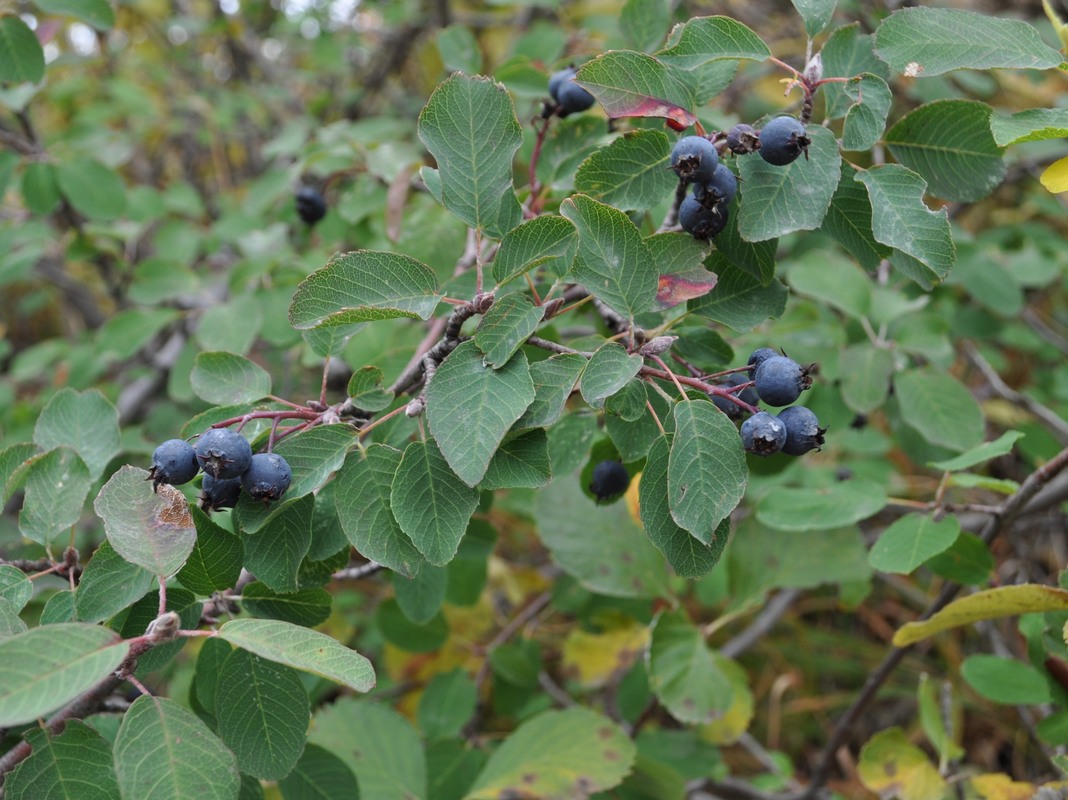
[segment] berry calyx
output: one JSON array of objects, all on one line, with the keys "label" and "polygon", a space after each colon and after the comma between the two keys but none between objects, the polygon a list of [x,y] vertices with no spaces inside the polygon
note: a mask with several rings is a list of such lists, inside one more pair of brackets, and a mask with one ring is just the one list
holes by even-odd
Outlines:
[{"label": "berry calyx", "polygon": [[193,446],[183,439],[170,439],[159,445],[153,453],[149,477],[153,482],[154,491],[158,490],[159,484],[180,485],[189,482],[197,475],[200,469]]},{"label": "berry calyx", "polygon": [[735,155],[743,155],[755,151],[760,145],[760,140],[756,130],[750,125],[740,122],[728,131],[726,141],[728,149]]},{"label": "berry calyx", "polygon": [[308,186],[303,186],[297,192],[295,198],[296,209],[299,217],[309,226],[313,226],[325,216],[327,209],[326,201],[321,193],[315,188]]},{"label": "berry calyx", "polygon": [[754,381],[756,390],[761,400],[769,405],[777,407],[786,406],[796,401],[802,391],[809,388],[812,383],[809,369],[802,366],[789,357],[777,356],[763,360],[755,370]]},{"label": "berry calyx", "polygon": [[786,443],[787,433],[785,424],[777,417],[765,412],[759,412],[743,422],[740,429],[740,434],[743,446],[746,451],[759,456],[769,456],[781,450]]},{"label": "berry calyx", "polygon": [[225,428],[212,428],[200,436],[194,448],[198,462],[206,474],[218,479],[229,479],[239,477],[249,469],[252,457],[251,447],[248,441],[240,434]]},{"label": "berry calyx", "polygon": [[630,483],[630,474],[621,462],[613,460],[607,460],[599,463],[593,469],[589,490],[597,499],[598,503],[619,495],[626,491]]},{"label": "berry calyx", "polygon": [[288,463],[283,457],[273,453],[260,453],[252,456],[249,468],[241,477],[242,488],[255,500],[268,504],[279,499],[290,486],[292,479],[292,472]]},{"label": "berry calyx", "polygon": [[693,194],[695,198],[708,208],[721,204],[725,206],[729,205],[737,193],[738,183],[736,176],[725,164],[721,163],[716,166],[712,180],[703,184],[695,184]]},{"label": "berry calyx", "polygon": [[680,205],[678,219],[681,227],[697,239],[707,241],[722,231],[726,226],[728,219],[727,209],[722,205],[718,205],[708,208],[695,197],[691,195],[686,197]]},{"label": "berry calyx", "polygon": [[676,173],[681,181],[691,183],[706,183],[712,180],[719,162],[718,153],[714,145],[703,136],[690,135],[677,140],[670,157],[670,166]]},{"label": "berry calyx", "polygon": [[[712,400],[714,405],[726,414],[730,419],[738,419],[747,413],[745,409],[730,399],[719,395],[713,395]],[[739,386],[750,381],[743,373],[733,373],[726,376],[722,383],[725,388]],[[742,400],[752,406],[758,405],[759,398],[754,388],[750,386],[735,394]]]},{"label": "berry calyx", "polygon": [[219,479],[214,478],[209,474],[205,474],[202,483],[202,490],[200,498],[200,508],[205,511],[217,511],[227,508],[233,508],[237,504],[242,486],[241,478]]},{"label": "berry calyx", "polygon": [[760,132],[760,146],[758,151],[763,159],[770,164],[777,166],[784,166],[794,162],[803,151],[807,155],[807,149],[812,141],[806,136],[804,125],[793,116],[780,116],[769,121]]},{"label": "berry calyx", "polygon": [[816,414],[806,407],[802,406],[793,406],[783,409],[777,416],[786,425],[787,439],[781,451],[787,454],[797,456],[802,455],[812,450],[818,450],[824,443],[824,434],[826,429],[820,427]]}]

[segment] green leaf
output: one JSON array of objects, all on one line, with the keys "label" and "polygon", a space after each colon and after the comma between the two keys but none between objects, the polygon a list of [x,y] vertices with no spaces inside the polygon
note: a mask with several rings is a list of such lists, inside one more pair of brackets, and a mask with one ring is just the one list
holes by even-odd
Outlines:
[{"label": "green leaf", "polygon": [[191,698],[195,698],[196,704],[213,718],[216,712],[218,675],[225,660],[234,649],[229,643],[217,637],[206,638],[197,654],[195,670],[191,692]]},{"label": "green leaf", "polygon": [[811,140],[807,158],[801,157],[785,167],[775,166],[759,158],[740,158],[739,163],[741,186],[738,207],[738,229],[742,238],[751,242],[763,241],[801,230],[813,230],[820,226],[825,216],[839,179],[841,158],[835,136],[825,127],[809,124],[805,133]]},{"label": "green leaf", "polygon": [[850,481],[835,483],[825,487],[780,487],[764,496],[757,508],[757,519],[764,524],[782,531],[814,531],[844,527],[868,518],[879,512],[886,504],[885,490],[881,485],[871,481],[855,479]]},{"label": "green leaf", "polygon": [[[200,316],[193,336],[203,350],[212,351],[225,351],[236,354],[243,355],[250,350],[262,326],[262,311],[259,297],[250,293],[246,293],[223,303],[213,304],[206,308]],[[347,332],[350,328],[344,325],[343,330]]]},{"label": "green leaf", "polygon": [[392,709],[375,702],[348,697],[343,698],[320,709],[315,715],[309,739],[310,743],[323,747],[341,758],[358,779],[360,800],[427,800],[427,768],[423,744],[410,722]]},{"label": "green leaf", "polygon": [[906,8],[895,12],[882,21],[875,35],[875,53],[895,71],[918,77],[927,77],[958,69],[1018,68],[1023,69],[1047,69],[1057,67],[1062,61],[1060,54],[1045,44],[1034,28],[1022,21],[995,17],[968,11],[944,8]]},{"label": "green leaf", "polygon": [[77,623],[64,623],[38,627],[0,641],[0,726],[11,727],[32,722],[60,708],[107,677],[126,657],[129,647],[115,632],[102,626]]},{"label": "green leaf", "polygon": [[34,428],[34,441],[44,450],[60,447],[68,447],[74,450],[89,469],[92,479],[97,481],[113,457],[119,452],[120,444],[118,410],[97,390],[78,391],[68,388],[55,393],[42,411]]},{"label": "green leaf", "polygon": [[684,578],[699,578],[709,573],[718,562],[724,551],[729,537],[730,523],[728,518],[721,523],[707,545],[703,543],[679,526],[671,516],[668,499],[668,471],[670,438],[660,437],[653,444],[649,451],[645,467],[641,474],[639,486],[639,506],[642,525],[653,544],[662,552],[677,575]]},{"label": "green leaf", "polygon": [[218,405],[231,404],[251,404],[271,394],[271,378],[267,371],[254,362],[234,353],[219,351],[198,353],[190,377],[190,383],[197,396],[210,403]]},{"label": "green leaf", "polygon": [[517,422],[516,427],[547,427],[557,422],[564,413],[565,404],[587,363],[587,359],[578,354],[560,354],[529,364],[530,373],[535,389],[535,398]]},{"label": "green leaf", "polygon": [[841,391],[842,399],[849,408],[858,413],[867,414],[882,406],[888,396],[890,383],[895,367],[893,354],[885,348],[877,348],[866,341],[852,346],[843,351],[839,363],[839,373],[841,377]]},{"label": "green leaf", "polygon": [[473,680],[463,670],[457,669],[447,673],[440,673],[434,676],[427,685],[419,701],[417,716],[420,728],[427,739],[446,738],[460,735],[461,730],[474,713],[477,701],[477,690]]},{"label": "green leaf", "polygon": [[794,7],[804,21],[807,35],[811,38],[825,29],[830,22],[834,12],[837,0],[791,0]]},{"label": "green leaf", "polygon": [[28,459],[13,472],[4,490],[8,496],[21,489],[25,492],[19,516],[19,530],[22,535],[42,545],[49,545],[55,537],[68,532],[81,518],[84,503],[91,484],[91,477],[87,468],[76,452],[66,447],[57,447],[45,453]]},{"label": "green leaf", "polygon": [[490,490],[502,488],[540,488],[552,478],[547,435],[543,428],[535,428],[505,440],[498,449],[491,460],[480,486],[481,490]]},{"label": "green leaf", "polygon": [[[884,62],[875,56],[873,49],[874,37],[860,33],[860,24],[856,22],[838,28],[832,32],[820,51],[824,77],[852,78],[865,73],[871,73],[885,80],[889,79],[889,70]],[[827,116],[832,119],[842,118],[853,101],[844,93],[844,84],[833,82],[822,85],[820,92],[826,95]]]},{"label": "green leaf", "polygon": [[446,69],[451,72],[458,71],[472,73],[478,73],[482,67],[482,56],[477,39],[469,28],[455,23],[439,30],[436,37],[436,44]]},{"label": "green leaf", "polygon": [[398,253],[358,250],[334,258],[303,281],[297,288],[289,308],[289,320],[294,329],[303,330],[324,326],[355,323],[402,317],[429,319],[442,295],[437,291],[437,280],[432,270],[417,260]]},{"label": "green leaf", "polygon": [[426,391],[427,417],[430,430],[449,466],[467,486],[475,486],[483,478],[489,463],[508,430],[534,400],[534,388],[525,354],[519,351],[500,368],[494,369],[486,363],[487,357],[478,349],[477,340],[462,343],[441,363]]},{"label": "green leaf", "polygon": [[978,585],[988,582],[996,564],[987,546],[979,536],[963,531],[951,547],[928,561],[927,566],[930,570],[947,579],[968,585]]},{"label": "green leaf", "polygon": [[510,97],[504,87],[488,78],[455,74],[437,86],[419,116],[418,135],[436,160],[441,184],[441,202],[446,209],[472,227],[485,231],[497,240],[521,222],[522,213],[512,185],[512,160],[522,141],[521,129]]},{"label": "green leaf", "polygon": [[576,195],[565,200],[561,207],[561,213],[575,224],[579,234],[578,252],[572,267],[573,277],[596,297],[625,317],[631,317],[650,308],[655,300],[658,284],[658,272],[635,224],[621,211],[582,195]]},{"label": "green leaf", "polygon": [[843,173],[819,231],[833,239],[855,258],[864,269],[873,270],[891,253],[890,248],[876,241],[872,228],[872,205],[866,188],[854,180],[855,172],[848,165],[842,164]]},{"label": "green leaf", "polygon": [[347,686],[358,692],[367,692],[375,686],[375,675],[370,662],[357,652],[345,646],[330,636],[313,630],[281,621],[253,619],[237,619],[224,623],[217,634],[222,639],[269,660],[311,673]]},{"label": "green leaf", "polygon": [[960,531],[960,523],[955,516],[950,515],[937,522],[930,515],[913,513],[901,517],[883,531],[869,553],[869,563],[879,571],[909,574],[930,558],[944,551],[954,543]]},{"label": "green leaf", "polygon": [[561,711],[547,711],[521,724],[492,754],[465,800],[489,800],[511,795],[559,798],[563,800],[579,800],[593,793],[608,790],[618,785],[630,771],[637,749],[612,720],[586,708],[575,707]]},{"label": "green leaf", "polygon": [[605,400],[605,410],[607,414],[618,417],[628,422],[637,421],[648,414],[648,394],[644,380],[636,378],[629,381],[617,392]]},{"label": "green leaf", "polygon": [[620,29],[630,45],[639,50],[648,51],[653,49],[662,42],[670,25],[671,12],[670,5],[666,0],[627,0],[620,13],[619,20]]},{"label": "green leaf", "polygon": [[962,738],[959,730],[952,730],[955,726],[952,719],[947,719],[943,711],[945,694],[950,687],[947,681],[939,685],[930,675],[922,673],[917,688],[917,709],[924,734],[938,755],[941,763],[962,758],[966,752],[957,742]]},{"label": "green leaf", "polygon": [[114,763],[122,797],[152,800],[237,800],[240,780],[235,757],[209,728],[194,714],[168,698],[142,695],[129,708],[123,718],[114,745]]},{"label": "green leaf", "polygon": [[91,623],[99,622],[114,616],[140,599],[149,589],[155,577],[152,572],[122,558],[106,539],[95,551],[86,565],[76,590],[74,599],[75,617],[80,621]]},{"label": "green leaf", "polygon": [[929,462],[927,466],[944,471],[956,471],[968,469],[976,465],[1010,453],[1016,441],[1026,435],[1019,431],[1007,431],[995,440],[981,444],[954,458],[935,462]]},{"label": "green leaf", "polygon": [[44,12],[72,16],[100,30],[107,30],[113,27],[115,23],[115,14],[107,0],[35,0],[35,4]]},{"label": "green leaf", "polygon": [[4,786],[6,799],[13,800],[112,800],[119,794],[109,743],[98,733],[81,720],[73,719],[66,722],[60,735],[56,735],[46,728],[26,730],[25,737],[32,750],[28,758],[21,763],[8,775]]},{"label": "green leaf", "polygon": [[347,389],[347,395],[356,407],[369,412],[376,412],[384,410],[393,402],[394,394],[381,386],[383,379],[383,374],[380,368],[368,365],[354,371],[350,377]]},{"label": "green leaf", "polygon": [[777,238],[756,242],[749,242],[743,239],[738,231],[738,214],[731,211],[725,229],[715,237],[715,252],[708,264],[710,269],[722,275],[721,264],[730,264],[732,268],[745,272],[763,287],[770,285],[774,279],[776,267]]},{"label": "green leaf", "polygon": [[[143,635],[159,614],[159,590],[152,590],[144,595],[123,614],[113,620],[123,638],[130,639]],[[167,591],[166,610],[178,614],[178,627],[184,631],[198,627],[203,607],[194,594],[181,587],[171,586]],[[172,641],[158,645],[139,657],[137,665],[137,676],[142,677],[167,665],[183,647],[186,640],[181,636]]]},{"label": "green leaf", "polygon": [[308,744],[292,771],[278,783],[285,800],[329,800],[329,798],[349,798],[353,800],[360,800],[361,796],[353,773],[342,759],[318,745]]},{"label": "green leaf", "polygon": [[440,610],[445,598],[447,578],[446,570],[442,567],[424,566],[414,578],[409,579],[397,576],[392,581],[395,597],[400,608],[406,617],[417,624],[425,624],[435,617]]},{"label": "green leaf", "polygon": [[730,420],[709,401],[684,401],[676,405],[673,411],[675,427],[668,464],[668,492],[671,515],[677,523],[701,542],[709,545],[723,520],[727,518],[743,497],[748,480],[748,470],[738,431]]},{"label": "green leaf", "polygon": [[996,143],[1001,147],[1027,142],[1051,139],[1062,139],[1068,137],[1068,109],[1048,108],[1026,110],[1011,114],[995,113],[990,120],[991,132]]},{"label": "green leaf", "polygon": [[684,724],[706,724],[721,716],[732,703],[732,685],[719,668],[700,631],[694,627],[682,612],[664,612],[654,621],[647,659],[650,688],[671,715]]},{"label": "green leaf", "polygon": [[341,355],[352,338],[366,327],[366,323],[352,323],[345,325],[333,325],[326,327],[302,331],[301,338],[316,355],[323,357]]},{"label": "green leaf", "polygon": [[0,598],[8,602],[16,613],[22,610],[32,597],[33,593],[33,584],[23,571],[11,565],[0,565]]},{"label": "green leaf", "polygon": [[[24,632],[28,629],[26,624],[19,616],[19,611],[13,603],[0,596],[0,640],[12,637]],[[47,621],[42,613],[42,625]],[[66,594],[70,594],[69,589]]]},{"label": "green leaf", "polygon": [[895,394],[903,421],[921,434],[931,443],[957,451],[963,451],[976,446],[984,439],[985,427],[981,408],[968,389],[950,374],[931,366],[902,372],[894,378]]},{"label": "green leaf", "polygon": [[668,167],[672,143],[664,132],[650,130],[636,130],[628,132],[605,147],[594,152],[580,166],[575,177],[575,189],[597,200],[624,210],[645,210],[661,202],[677,185],[678,179]]},{"label": "green leaf", "polygon": [[317,587],[299,589],[295,592],[283,593],[276,593],[260,581],[252,581],[241,590],[242,606],[247,612],[258,617],[265,617],[307,627],[313,627],[325,621],[329,616],[332,603],[332,595],[324,589]]},{"label": "green leaf", "polygon": [[389,599],[378,605],[374,617],[375,626],[387,643],[395,647],[410,653],[433,653],[440,650],[449,639],[449,628],[443,614],[437,612],[425,623],[416,623],[406,616],[395,599]]},{"label": "green leaf", "polygon": [[697,120],[690,110],[694,104],[693,92],[683,74],[657,59],[645,54],[622,50],[614,50],[605,53],[583,65],[577,73],[576,81],[593,94],[608,116],[614,118],[630,116],[664,118],[671,121],[683,129],[692,125]]},{"label": "green leaf", "polygon": [[493,260],[493,277],[499,287],[537,267],[541,267],[553,275],[563,275],[569,270],[578,246],[578,239],[574,224],[570,220],[554,215],[542,215],[526,221],[506,233]]},{"label": "green leaf", "polygon": [[923,199],[928,184],[918,174],[898,164],[886,164],[867,169],[858,173],[854,179],[866,185],[872,210],[872,230],[876,241],[894,248],[915,259],[932,281],[940,281],[948,274],[955,260],[956,254],[950,231],[947,209],[943,208],[936,212],[928,208]]},{"label": "green leaf", "polygon": [[1048,703],[1052,701],[1047,677],[1030,665],[1014,659],[985,654],[975,654],[967,657],[960,666],[961,675],[970,686],[981,695],[995,702],[1014,705],[1026,705]]},{"label": "green leaf", "polygon": [[892,100],[892,95],[889,87],[883,79],[871,73],[865,73],[850,80],[843,85],[843,91],[854,103],[847,109],[843,131],[843,149],[855,151],[869,151],[882,137]]},{"label": "green leaf", "polygon": [[637,354],[628,354],[623,346],[615,342],[609,342],[598,349],[589,360],[584,371],[579,385],[582,396],[592,407],[600,407],[606,398],[621,390],[639,371],[643,365],[643,358]]},{"label": "green leaf", "polygon": [[364,556],[408,577],[415,575],[423,561],[422,555],[396,521],[391,506],[391,492],[394,479],[402,458],[402,452],[382,444],[371,444],[365,454],[355,453],[349,456],[337,477],[336,504],[341,525],[350,543]]},{"label": "green leaf", "polygon": [[598,505],[584,494],[577,475],[560,476],[536,495],[534,502],[534,518],[539,537],[560,567],[591,591],[615,597],[657,597],[667,594],[667,574],[660,554],[630,516],[625,504]]},{"label": "green leaf", "polygon": [[867,317],[871,303],[872,289],[871,280],[850,261],[824,252],[812,252],[801,256],[796,264],[791,267],[788,278],[791,288],[801,294],[815,298],[853,318]]},{"label": "green leaf", "polygon": [[478,503],[478,492],[471,488],[454,473],[434,440],[415,442],[408,445],[397,468],[391,489],[390,504],[400,528],[408,535],[415,546],[431,564],[441,566],[449,562],[455,554],[468,522]]},{"label": "green leaf", "polygon": [[235,755],[241,772],[266,780],[278,780],[288,774],[302,754],[310,716],[308,695],[298,673],[290,668],[267,660],[241,649],[235,649],[224,661],[218,677],[217,693],[226,700],[215,707],[219,736]]},{"label": "green leaf", "polygon": [[244,552],[244,566],[271,589],[278,592],[291,592],[299,589],[299,573],[301,564],[311,545],[311,523],[314,504],[314,496],[307,494],[288,504],[255,533],[242,536],[241,540]]},{"label": "green leaf", "polygon": [[197,507],[193,507],[191,511],[197,534],[196,543],[188,559],[177,575],[179,581],[192,592],[202,595],[209,595],[236,585],[244,560],[244,550],[240,539],[213,522],[209,516]]},{"label": "green leaf", "polygon": [[0,16],[0,83],[38,83],[43,79],[45,71],[45,60],[43,50],[34,33],[17,15]]},{"label": "green leaf", "polygon": [[986,104],[968,100],[951,99],[927,103],[909,113],[887,131],[885,140],[897,161],[916,172],[928,182],[928,191],[935,196],[952,201],[975,201],[987,196],[1001,181],[1007,169],[1000,150],[991,133],[990,124],[992,109]]},{"label": "green leaf", "polygon": [[535,332],[542,319],[544,308],[535,305],[529,297],[522,293],[511,293],[499,297],[482,317],[474,336],[474,342],[485,356],[485,360],[495,369],[499,369],[507,363],[529,336]]},{"label": "green leaf", "polygon": [[757,34],[744,24],[726,16],[691,17],[678,31],[677,41],[670,47],[658,52],[656,57],[668,64],[686,70],[692,70],[710,61],[725,59],[763,61],[771,55],[769,48]]},{"label": "green leaf", "polygon": [[117,553],[130,562],[163,577],[174,575],[184,564],[196,543],[196,531],[188,503],[180,490],[167,484],[161,484],[155,493],[145,470],[124,465],[105,484],[94,502],[94,510],[103,521],[107,538]]},{"label": "green leaf", "polygon": [[[60,201],[60,194],[56,180],[55,165],[45,162],[32,162],[27,164],[23,172],[21,186],[24,201],[28,209],[34,214],[43,215],[51,213]],[[0,19],[0,28],[3,23]]]},{"label": "green leaf", "polygon": [[688,309],[696,315],[721,323],[740,333],[748,332],[771,317],[779,317],[785,309],[788,292],[783,284],[775,280],[765,286],[759,279],[723,260],[719,260],[714,253],[712,267],[719,279],[714,290],[701,298],[689,302]]},{"label": "green leaf", "polygon": [[92,220],[105,221],[115,219],[123,214],[127,204],[124,184],[118,174],[94,159],[82,158],[62,163],[56,166],[56,178],[59,189],[75,210]]},{"label": "green leaf", "polygon": [[878,732],[862,747],[857,772],[865,788],[880,796],[923,799],[944,797],[947,790],[946,783],[926,753],[918,747],[910,743],[904,731],[896,726]]}]

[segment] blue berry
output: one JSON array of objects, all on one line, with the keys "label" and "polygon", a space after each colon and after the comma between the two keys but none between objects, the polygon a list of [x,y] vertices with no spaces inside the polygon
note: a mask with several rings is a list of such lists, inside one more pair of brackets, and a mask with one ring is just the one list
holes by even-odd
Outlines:
[{"label": "blue berry", "polygon": [[797,456],[802,455],[812,450],[820,448],[824,443],[825,428],[820,428],[816,414],[804,406],[792,406],[782,410],[778,415],[778,419],[784,423],[787,433],[787,438],[782,450],[785,454]]},{"label": "blue berry", "polygon": [[572,67],[567,67],[552,74],[549,79],[548,88],[550,96],[555,102],[559,103],[559,91],[562,85],[576,75],[576,70]]},{"label": "blue berry", "polygon": [[680,205],[679,212],[679,224],[684,230],[700,240],[707,241],[722,231],[726,226],[728,218],[727,208],[720,206],[707,208],[697,199],[691,195],[686,197]]},{"label": "blue berry", "polygon": [[[712,400],[715,406],[725,413],[730,419],[738,419],[746,413],[744,409],[728,398],[718,395],[713,395]],[[723,387],[733,387],[748,383],[749,379],[741,373],[732,373],[723,380]],[[754,388],[750,386],[736,394],[743,401],[754,406],[759,402],[759,398]]]},{"label": "blue berry", "polygon": [[594,467],[589,489],[599,502],[619,495],[626,491],[630,483],[630,475],[621,462],[613,460],[607,460],[599,463]]},{"label": "blue berry", "polygon": [[159,445],[155,450],[152,457],[152,465],[149,471],[149,477],[153,482],[154,492],[160,484],[179,485],[189,482],[197,475],[200,469],[193,446],[183,439],[170,439]]},{"label": "blue berry", "polygon": [[305,186],[297,190],[295,201],[296,209],[299,216],[307,225],[313,226],[325,216],[327,209],[326,202],[323,196],[316,188]]},{"label": "blue berry", "polygon": [[766,412],[758,412],[741,424],[740,433],[743,446],[746,451],[760,456],[770,456],[782,449],[787,439],[786,425],[776,417]]},{"label": "blue berry", "polygon": [[734,155],[742,155],[753,152],[759,145],[759,137],[755,129],[750,125],[744,123],[740,123],[732,128],[727,134],[726,142],[727,146]]},{"label": "blue berry", "polygon": [[776,356],[762,361],[756,369],[754,376],[755,387],[760,399],[769,405],[777,407],[789,405],[797,400],[801,392],[811,386],[811,379],[807,369],[788,357]]},{"label": "blue berry", "polygon": [[670,165],[682,182],[705,183],[712,181],[719,161],[718,153],[714,145],[703,136],[690,135],[677,140],[670,157]]},{"label": "blue berry", "polygon": [[214,478],[227,479],[239,477],[249,469],[252,457],[251,447],[248,441],[240,434],[225,428],[212,428],[200,436],[195,447],[196,456],[201,468]]},{"label": "blue berry", "polygon": [[279,499],[290,486],[292,479],[292,471],[287,461],[282,457],[273,453],[260,453],[252,456],[250,467],[241,477],[242,488],[255,500],[268,504]]},{"label": "blue berry", "polygon": [[216,479],[205,473],[202,483],[202,491],[200,499],[202,511],[216,511],[236,507],[242,486],[241,477],[226,479]]},{"label": "blue berry", "polygon": [[737,192],[738,186],[737,178],[727,166],[721,163],[715,169],[713,179],[705,184],[695,184],[693,193],[695,198],[707,207],[711,207],[719,204],[726,205],[730,204]]},{"label": "blue berry", "polygon": [[559,107],[559,116],[564,117],[569,114],[586,110],[593,106],[595,99],[590,93],[572,80],[576,74],[576,68],[568,67],[552,74],[549,81],[549,94]]},{"label": "blue berry", "polygon": [[752,379],[756,369],[761,363],[769,358],[781,356],[781,353],[771,348],[760,348],[752,352],[747,363],[749,367],[749,375]]},{"label": "blue berry", "polygon": [[784,166],[794,162],[802,152],[806,153],[811,140],[805,135],[805,129],[802,123],[792,116],[780,116],[769,121],[760,132],[760,146],[758,151],[765,161],[776,166]]}]

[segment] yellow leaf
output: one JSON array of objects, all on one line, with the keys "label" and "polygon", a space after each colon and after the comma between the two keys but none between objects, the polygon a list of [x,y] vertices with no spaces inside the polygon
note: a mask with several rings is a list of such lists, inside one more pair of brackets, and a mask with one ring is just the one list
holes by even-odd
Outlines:
[{"label": "yellow leaf", "polygon": [[1043,8],[1049,20],[1061,41],[1063,48],[1068,48],[1068,24],[1065,24],[1050,3],[1046,0],[1042,0]]},{"label": "yellow leaf", "polygon": [[1068,610],[1068,591],[1056,588],[1032,584],[1022,584],[981,591],[952,602],[927,620],[907,623],[894,634],[893,644],[898,647],[907,646],[942,631],[984,620],[1018,615],[1023,613]]},{"label": "yellow leaf", "polygon": [[874,735],[861,750],[858,774],[865,787],[884,798],[896,797],[900,800],[942,800],[946,791],[945,781],[923,751],[909,742],[901,728],[893,727]]},{"label": "yellow leaf", "polygon": [[1033,784],[1013,781],[1008,775],[998,773],[977,776],[971,779],[972,786],[983,800],[1031,800],[1037,790]]},{"label": "yellow leaf", "polygon": [[562,667],[566,675],[578,681],[584,688],[595,689],[603,687],[614,677],[629,669],[644,652],[649,640],[649,628],[631,621],[623,627],[595,634],[576,629],[572,630],[563,645]]},{"label": "yellow leaf", "polygon": [[1043,186],[1051,193],[1059,193],[1068,191],[1068,156],[1058,160],[1048,167],[1040,176],[1040,180]]},{"label": "yellow leaf", "polygon": [[637,526],[642,527],[639,506],[639,486],[641,473],[637,473],[633,477],[624,498],[628,512]]},{"label": "yellow leaf", "polygon": [[713,744],[728,745],[737,742],[748,728],[754,714],[754,700],[748,684],[746,671],[736,662],[715,652],[713,658],[717,666],[729,681],[732,689],[730,705],[722,716],[710,723],[701,726],[698,731],[701,738]]}]

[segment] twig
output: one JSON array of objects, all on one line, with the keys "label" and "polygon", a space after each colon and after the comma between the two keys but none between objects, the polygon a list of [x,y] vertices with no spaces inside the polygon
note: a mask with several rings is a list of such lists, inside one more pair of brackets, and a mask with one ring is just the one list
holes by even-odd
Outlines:
[{"label": "twig", "polygon": [[374,561],[368,561],[367,563],[353,567],[349,567],[338,571],[332,574],[332,580],[346,581],[351,580],[356,580],[371,576],[382,570],[387,568],[383,565]]}]

